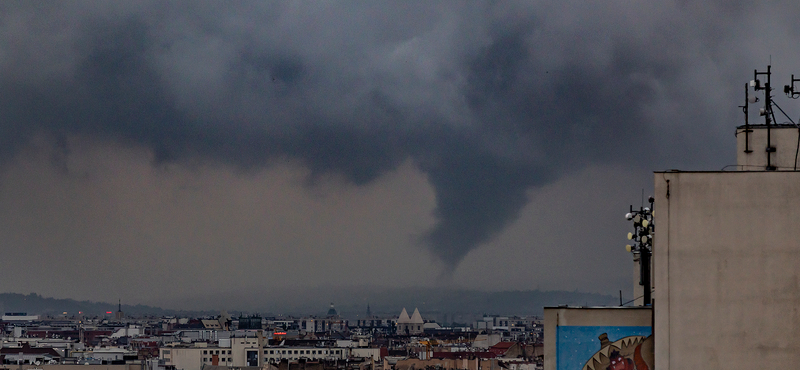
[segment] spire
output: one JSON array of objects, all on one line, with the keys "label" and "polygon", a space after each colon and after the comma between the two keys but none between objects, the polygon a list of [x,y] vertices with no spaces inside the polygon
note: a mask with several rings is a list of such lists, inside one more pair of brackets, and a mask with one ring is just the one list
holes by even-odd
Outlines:
[{"label": "spire", "polygon": [[423,324],[424,322],[418,309],[416,307],[415,310],[410,319],[410,322],[416,324]]},{"label": "spire", "polygon": [[367,305],[367,310],[366,314],[367,318],[371,318],[372,316],[369,303]]},{"label": "spire", "polygon": [[115,318],[118,320],[120,320],[124,317],[124,313],[122,312],[121,305],[121,298],[118,302],[118,310],[115,314]]},{"label": "spire", "polygon": [[410,323],[412,321],[411,320],[405,308],[403,308],[397,321],[398,324]]}]

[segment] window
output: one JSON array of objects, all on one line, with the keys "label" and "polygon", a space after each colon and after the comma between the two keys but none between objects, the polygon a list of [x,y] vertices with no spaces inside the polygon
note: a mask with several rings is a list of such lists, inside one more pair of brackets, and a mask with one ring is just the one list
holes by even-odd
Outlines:
[{"label": "window", "polygon": [[286,354],[286,350],[283,350],[282,353],[285,354]]},{"label": "window", "polygon": [[273,350],[271,350],[270,349],[269,354],[273,354]]},{"label": "window", "polygon": [[203,358],[203,362],[207,362],[207,358]]},{"label": "window", "polygon": [[170,354],[170,350],[163,350],[162,353],[166,355],[169,355]]},{"label": "window", "polygon": [[294,350],[294,354],[298,354],[298,351],[296,350]]},{"label": "window", "polygon": [[204,349],[203,354],[206,355],[208,351],[206,349],[205,351]]}]

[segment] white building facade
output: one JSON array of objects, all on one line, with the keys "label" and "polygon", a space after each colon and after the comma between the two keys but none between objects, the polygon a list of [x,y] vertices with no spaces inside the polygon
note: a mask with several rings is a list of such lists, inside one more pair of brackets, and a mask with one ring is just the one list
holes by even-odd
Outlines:
[{"label": "white building facade", "polygon": [[[800,173],[793,169],[798,146],[798,129],[794,127],[761,127],[750,126],[748,133],[741,127],[737,131],[738,151],[737,172],[655,172],[654,305],[655,367],[660,370],[697,369],[724,369],[793,368],[800,362],[800,218]],[[767,134],[772,144],[766,145]]]}]

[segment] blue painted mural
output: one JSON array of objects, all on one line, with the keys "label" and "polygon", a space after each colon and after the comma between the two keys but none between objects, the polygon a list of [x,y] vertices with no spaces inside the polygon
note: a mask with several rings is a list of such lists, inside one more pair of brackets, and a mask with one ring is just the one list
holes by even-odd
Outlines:
[{"label": "blue painted mural", "polygon": [[653,361],[652,331],[650,326],[557,326],[556,350],[557,354],[557,370],[651,370]]}]

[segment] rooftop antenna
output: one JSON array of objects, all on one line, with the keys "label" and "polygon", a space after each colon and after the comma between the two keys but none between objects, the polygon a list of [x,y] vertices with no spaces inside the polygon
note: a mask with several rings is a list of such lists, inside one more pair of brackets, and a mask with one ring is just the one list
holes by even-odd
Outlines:
[{"label": "rooftop antenna", "polygon": [[[772,165],[771,160],[772,154],[777,150],[771,144],[771,131],[772,121],[771,117],[773,116],[772,110],[771,87],[771,65],[768,65],[766,72],[759,72],[758,70],[754,70],[754,79],[750,81],[750,86],[753,87],[755,91],[765,90],[765,99],[764,108],[760,109],[760,115],[765,116],[765,124],[767,128],[767,145],[765,149],[767,154],[767,163],[766,170],[771,171],[776,170],[776,167]],[[766,76],[766,83],[762,86],[758,76]]]},{"label": "rooftop antenna", "polygon": [[743,106],[739,106],[743,111],[745,119],[745,131],[744,129],[745,136],[745,148],[744,153],[753,153],[749,146],[749,135],[752,131],[749,126],[749,110],[748,108],[750,103],[754,103],[758,101],[757,96],[749,97],[749,92],[748,83],[745,83],[745,101]]},{"label": "rooftop antenna", "polygon": [[650,207],[642,207],[636,212],[631,205],[630,212],[625,215],[626,219],[634,223],[634,232],[629,232],[627,238],[633,242],[633,244],[626,245],[626,251],[636,254],[638,253],[640,257],[639,261],[640,265],[640,278],[639,285],[642,285],[644,289],[643,304],[646,306],[652,305],[651,272],[650,266],[652,254],[653,240],[655,232],[653,215],[654,203],[654,199],[651,195],[648,199]]}]

